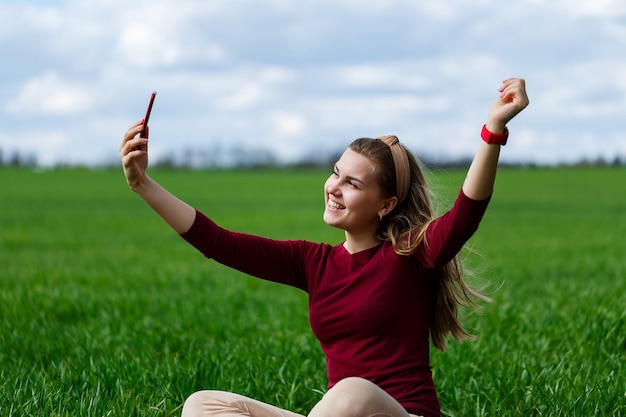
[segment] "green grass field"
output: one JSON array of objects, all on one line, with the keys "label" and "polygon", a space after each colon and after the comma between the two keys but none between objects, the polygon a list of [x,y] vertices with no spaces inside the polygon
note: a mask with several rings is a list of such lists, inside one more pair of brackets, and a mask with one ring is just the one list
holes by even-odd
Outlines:
[{"label": "green grass field", "polygon": [[[177,236],[127,188],[121,171],[52,171],[0,170],[0,416],[177,416],[185,397],[199,388],[231,390],[305,414],[325,388],[324,358],[308,327],[306,296],[299,291],[247,277],[206,260]],[[433,351],[432,364],[444,416],[626,416],[626,170],[622,168],[540,169],[501,169],[489,211],[470,245],[467,262],[477,285],[489,281],[493,303],[467,316],[466,322],[478,336],[477,342],[451,343],[447,353]],[[279,238],[300,238],[337,243],[343,234],[322,224],[322,185],[328,173],[320,171],[237,171],[215,172],[157,171],[151,174],[163,185],[228,228]],[[452,202],[460,186],[464,171],[434,172],[431,180],[442,210]]]}]

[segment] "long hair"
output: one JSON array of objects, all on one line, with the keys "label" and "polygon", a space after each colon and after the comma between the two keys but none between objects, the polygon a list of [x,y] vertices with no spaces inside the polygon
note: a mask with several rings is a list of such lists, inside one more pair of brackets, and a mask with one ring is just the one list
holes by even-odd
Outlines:
[{"label": "long hair", "polygon": [[[370,159],[375,169],[375,175],[382,191],[382,199],[402,195],[393,211],[382,219],[377,232],[378,239],[382,241],[390,241],[398,255],[407,256],[414,255],[421,245],[427,245],[426,230],[435,217],[422,164],[395,136],[384,136],[377,139],[365,138],[357,139],[350,144],[350,149]],[[446,349],[446,338],[450,333],[457,340],[476,338],[464,330],[458,317],[458,307],[476,307],[476,299],[490,301],[488,297],[469,287],[463,279],[464,270],[459,255],[436,271],[436,294],[435,309],[430,325],[430,337],[434,346],[442,351]]]}]

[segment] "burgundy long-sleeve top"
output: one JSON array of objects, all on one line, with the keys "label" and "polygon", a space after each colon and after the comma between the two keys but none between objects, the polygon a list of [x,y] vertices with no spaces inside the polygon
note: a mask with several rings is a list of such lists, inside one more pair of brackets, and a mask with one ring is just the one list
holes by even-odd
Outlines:
[{"label": "burgundy long-sleeve top", "polygon": [[282,241],[229,231],[220,227],[198,211],[194,224],[182,237],[209,258],[253,276],[299,288],[308,293],[310,324],[326,356],[328,383],[329,388],[346,377],[362,377],[378,385],[405,407],[409,413],[427,416],[440,416],[440,411],[429,363],[429,327],[434,311],[436,270],[452,259],[476,230],[485,212],[489,199],[478,201],[470,199],[461,192],[450,210],[432,222],[427,231],[427,242],[412,256],[398,256],[389,242],[351,255],[342,244],[332,245],[301,240]]}]

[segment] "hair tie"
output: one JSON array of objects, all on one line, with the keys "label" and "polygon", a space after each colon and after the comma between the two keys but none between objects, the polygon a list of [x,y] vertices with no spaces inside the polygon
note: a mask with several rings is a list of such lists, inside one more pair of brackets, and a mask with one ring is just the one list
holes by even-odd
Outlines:
[{"label": "hair tie", "polygon": [[405,149],[400,143],[398,138],[393,135],[388,135],[376,138],[389,146],[392,155],[396,176],[396,183],[398,203],[402,203],[407,196],[409,191],[410,181],[410,167],[408,157]]}]

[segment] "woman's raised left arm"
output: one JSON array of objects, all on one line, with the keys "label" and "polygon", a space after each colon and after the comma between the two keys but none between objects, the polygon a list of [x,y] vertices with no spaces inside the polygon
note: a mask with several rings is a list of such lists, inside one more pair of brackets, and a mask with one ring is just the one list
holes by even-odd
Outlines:
[{"label": "woman's raised left arm", "polygon": [[[488,198],[492,193],[496,175],[501,145],[494,143],[487,143],[484,139],[480,144],[476,154],[471,164],[462,188],[464,194],[474,200],[482,200]],[[500,95],[491,107],[485,128],[488,132],[482,132],[487,135],[491,133],[501,135],[505,133],[507,123],[512,119],[528,105],[529,101],[526,93],[525,80],[518,78],[511,78],[504,81],[499,90]]]}]

